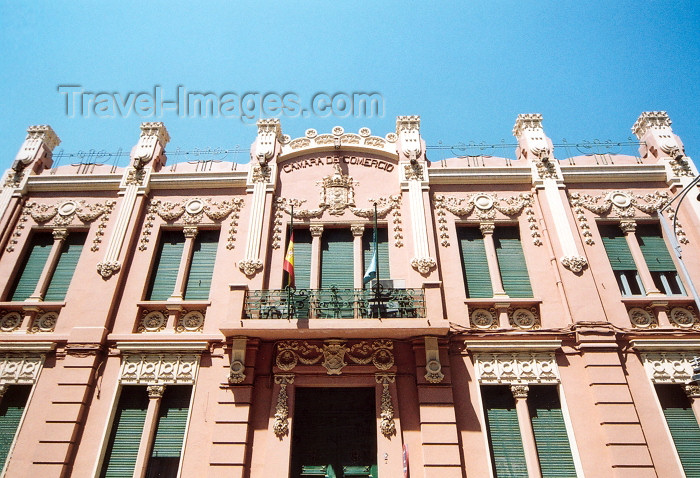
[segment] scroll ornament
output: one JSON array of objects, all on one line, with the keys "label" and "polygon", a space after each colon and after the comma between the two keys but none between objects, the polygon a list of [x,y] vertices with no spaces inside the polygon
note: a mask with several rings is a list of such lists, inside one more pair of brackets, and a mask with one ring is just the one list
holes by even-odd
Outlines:
[{"label": "scroll ornament", "polygon": [[348,346],[344,340],[326,340],[322,345],[318,345],[304,341],[281,341],[277,347],[276,364],[279,369],[286,371],[291,371],[300,363],[307,365],[314,365],[324,360],[321,364],[327,371],[327,375],[340,375],[347,364],[346,359],[356,364],[365,365],[371,363],[379,370],[386,371],[394,365],[393,342],[389,340],[361,341]]}]

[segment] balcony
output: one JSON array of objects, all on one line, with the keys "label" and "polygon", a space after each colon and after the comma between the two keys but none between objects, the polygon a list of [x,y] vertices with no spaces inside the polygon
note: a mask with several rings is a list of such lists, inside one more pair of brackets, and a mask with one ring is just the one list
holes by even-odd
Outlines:
[{"label": "balcony", "polygon": [[423,289],[385,288],[380,287],[377,289],[341,289],[333,287],[326,289],[288,289],[247,291],[245,298],[244,319],[382,319],[405,318],[426,318],[425,296]]}]

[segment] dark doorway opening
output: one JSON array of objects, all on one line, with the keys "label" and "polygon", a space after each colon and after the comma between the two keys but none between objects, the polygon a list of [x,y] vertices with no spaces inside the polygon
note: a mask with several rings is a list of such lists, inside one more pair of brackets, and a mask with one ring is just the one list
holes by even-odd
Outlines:
[{"label": "dark doorway opening", "polygon": [[375,388],[296,388],[292,444],[292,453],[290,477],[358,478],[362,477],[377,478],[377,462],[375,392]]}]

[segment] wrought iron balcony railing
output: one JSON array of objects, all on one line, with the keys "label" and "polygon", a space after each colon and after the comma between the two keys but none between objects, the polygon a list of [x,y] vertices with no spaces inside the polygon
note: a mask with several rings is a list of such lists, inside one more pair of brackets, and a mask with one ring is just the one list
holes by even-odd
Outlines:
[{"label": "wrought iron balcony railing", "polygon": [[406,289],[382,288],[380,285],[379,289],[342,289],[333,287],[326,289],[301,289],[257,290],[247,291],[245,301],[245,318],[254,319],[368,318],[425,318],[425,301],[423,289]]}]

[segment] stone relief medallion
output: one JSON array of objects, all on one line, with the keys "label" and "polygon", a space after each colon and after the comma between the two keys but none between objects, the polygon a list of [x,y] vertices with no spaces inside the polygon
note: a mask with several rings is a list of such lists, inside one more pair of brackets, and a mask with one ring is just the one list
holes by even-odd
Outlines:
[{"label": "stone relief medallion", "polygon": [[492,208],[494,203],[492,198],[484,194],[479,194],[474,196],[473,200],[475,207],[483,211],[488,210]]},{"label": "stone relief medallion", "polygon": [[203,313],[199,311],[191,311],[186,313],[186,314],[179,318],[178,323],[176,330],[178,332],[198,332],[202,330],[205,318]]},{"label": "stone relief medallion", "polygon": [[614,192],[610,193],[607,199],[612,202],[616,206],[623,208],[628,207],[631,203],[632,199],[629,195],[619,191]]},{"label": "stone relief medallion", "polygon": [[58,206],[57,211],[60,216],[68,216],[74,213],[76,209],[77,205],[74,201],[65,201]]},{"label": "stone relief medallion", "polygon": [[672,324],[681,328],[691,328],[695,323],[695,315],[691,307],[673,307],[668,315],[670,320]]},{"label": "stone relief medallion", "polygon": [[31,333],[46,332],[50,332],[54,331],[57,322],[58,314],[57,312],[46,312],[44,313],[40,313],[33,321],[30,331]]},{"label": "stone relief medallion", "polygon": [[185,211],[191,215],[195,215],[201,212],[204,207],[204,202],[200,199],[196,198],[188,201],[185,206]]},{"label": "stone relief medallion", "polygon": [[9,312],[4,311],[0,319],[0,331],[5,332],[12,332],[18,329],[21,325],[22,321],[22,317],[20,313],[15,311]]},{"label": "stone relief medallion", "polygon": [[634,307],[636,308],[631,308],[628,312],[629,317],[632,325],[637,328],[651,328],[656,326],[655,320],[651,313],[645,309],[638,307]]},{"label": "stone relief medallion", "polygon": [[496,319],[493,312],[487,309],[479,308],[481,309],[476,309],[471,313],[470,318],[472,326],[479,329],[489,329],[496,328],[498,324],[497,325]]},{"label": "stone relief medallion", "polygon": [[319,208],[327,208],[329,214],[334,215],[342,215],[347,207],[355,207],[354,187],[356,184],[352,177],[343,174],[338,164],[334,164],[335,172],[331,175],[324,177],[320,183],[321,187]]},{"label": "stone relief medallion", "polygon": [[164,312],[160,311],[144,311],[144,315],[141,320],[136,331],[141,332],[158,332],[162,331],[165,327],[167,323],[167,316]]},{"label": "stone relief medallion", "polygon": [[531,329],[539,327],[539,322],[538,318],[532,310],[527,309],[523,308],[515,309],[510,315],[511,326],[522,329]]}]

